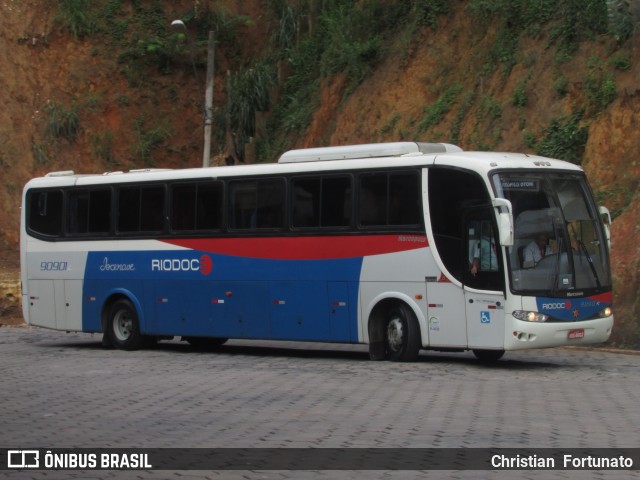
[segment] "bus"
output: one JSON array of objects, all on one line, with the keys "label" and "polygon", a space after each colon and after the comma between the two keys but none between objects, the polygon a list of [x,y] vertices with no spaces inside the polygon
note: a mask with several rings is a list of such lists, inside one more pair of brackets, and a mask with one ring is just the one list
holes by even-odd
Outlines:
[{"label": "bus", "polygon": [[175,336],[197,346],[217,346],[232,338],[367,344],[371,360],[414,361],[422,350],[471,351],[482,361],[498,360],[507,351],[606,342],[613,327],[608,210],[597,206],[583,169],[571,163],[527,154],[468,152],[448,143],[396,142],[293,150],[282,154],[277,163],[174,170],[155,169],[85,175],[63,170],[30,180],[24,188],[21,224],[21,273],[24,317],[30,325],[72,332],[103,333],[103,342],[127,351]]}]

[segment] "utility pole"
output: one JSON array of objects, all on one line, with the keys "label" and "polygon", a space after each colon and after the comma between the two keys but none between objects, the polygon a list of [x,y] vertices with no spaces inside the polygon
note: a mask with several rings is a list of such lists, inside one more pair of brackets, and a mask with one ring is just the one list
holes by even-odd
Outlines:
[{"label": "utility pole", "polygon": [[[202,167],[205,168],[210,166],[211,146],[211,135],[213,119],[213,93],[214,71],[214,31],[209,31],[208,39],[207,72],[205,94],[204,117],[204,146]],[[188,41],[188,34],[186,26],[182,20],[177,19],[171,22],[172,29],[183,30]],[[194,72],[194,77],[199,90],[200,84],[193,54],[193,44],[189,43],[190,56]]]},{"label": "utility pole", "polygon": [[207,68],[205,100],[204,139],[203,168],[210,167],[211,142],[211,138],[213,118],[213,110],[212,106],[213,102],[214,70],[214,32],[209,30],[208,43]]}]

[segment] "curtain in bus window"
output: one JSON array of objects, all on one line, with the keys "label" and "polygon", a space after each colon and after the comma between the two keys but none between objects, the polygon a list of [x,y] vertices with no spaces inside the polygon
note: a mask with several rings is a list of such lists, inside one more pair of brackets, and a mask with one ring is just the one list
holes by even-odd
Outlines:
[{"label": "curtain in bus window", "polygon": [[63,198],[62,192],[58,190],[49,190],[47,191],[33,191],[29,192],[28,211],[27,217],[29,222],[28,229],[33,232],[48,236],[60,236],[62,233],[62,220],[63,216],[62,212]]}]

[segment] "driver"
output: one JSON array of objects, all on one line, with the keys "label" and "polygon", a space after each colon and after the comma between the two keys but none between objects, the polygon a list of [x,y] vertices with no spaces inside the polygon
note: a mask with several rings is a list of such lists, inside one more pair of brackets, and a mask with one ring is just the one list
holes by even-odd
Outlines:
[{"label": "driver", "polygon": [[540,234],[524,248],[523,255],[523,268],[533,268],[546,256],[556,253],[552,247],[549,244],[547,235],[543,234]]}]

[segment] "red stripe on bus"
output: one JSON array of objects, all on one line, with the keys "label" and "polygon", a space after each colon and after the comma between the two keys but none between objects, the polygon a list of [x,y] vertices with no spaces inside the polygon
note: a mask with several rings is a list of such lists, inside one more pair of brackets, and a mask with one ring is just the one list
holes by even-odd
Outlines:
[{"label": "red stripe on bus", "polygon": [[613,303],[613,296],[612,292],[607,292],[605,293],[604,293],[588,297],[591,300],[603,303],[609,305]]},{"label": "red stripe on bus", "polygon": [[208,253],[253,258],[288,260],[320,260],[329,259],[352,258],[400,252],[428,247],[427,236],[419,235],[392,234],[394,235],[339,236],[288,237],[232,238],[180,239],[164,240],[166,243]]}]

